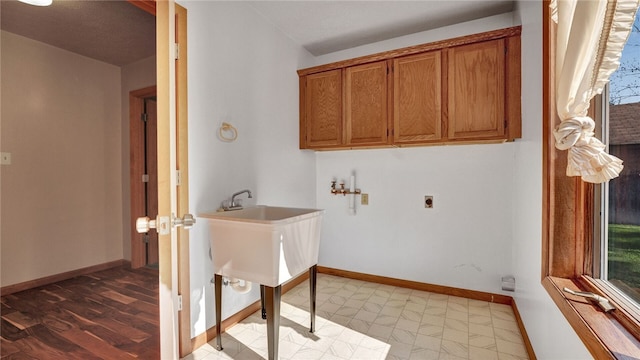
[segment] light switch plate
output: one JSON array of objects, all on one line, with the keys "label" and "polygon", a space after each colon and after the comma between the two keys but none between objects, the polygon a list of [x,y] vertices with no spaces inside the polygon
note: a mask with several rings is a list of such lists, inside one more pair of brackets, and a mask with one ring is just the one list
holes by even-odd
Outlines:
[{"label": "light switch plate", "polygon": [[3,165],[11,165],[11,153],[7,152],[2,152],[0,156],[0,164]]},{"label": "light switch plate", "polygon": [[368,205],[369,200],[368,199],[368,194],[361,194],[361,205]]}]

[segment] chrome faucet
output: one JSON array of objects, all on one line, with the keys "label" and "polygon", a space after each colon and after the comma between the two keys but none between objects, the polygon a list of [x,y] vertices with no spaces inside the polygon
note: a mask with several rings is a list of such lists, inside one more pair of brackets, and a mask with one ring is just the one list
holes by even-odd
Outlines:
[{"label": "chrome faucet", "polygon": [[237,210],[242,209],[242,207],[240,203],[236,203],[235,197],[244,193],[248,193],[248,198],[252,198],[252,194],[250,190],[246,189],[241,191],[240,191],[233,194],[231,198],[231,202],[229,207],[228,210]]}]

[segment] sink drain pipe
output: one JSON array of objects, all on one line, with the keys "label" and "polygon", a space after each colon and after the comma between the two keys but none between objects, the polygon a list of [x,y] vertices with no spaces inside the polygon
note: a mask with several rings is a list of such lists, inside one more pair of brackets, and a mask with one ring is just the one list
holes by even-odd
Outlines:
[{"label": "sink drain pipe", "polygon": [[[248,281],[235,278],[223,278],[223,286],[227,286],[231,285],[232,289],[241,294],[245,294],[249,292],[250,291],[252,287],[252,283]],[[211,278],[210,282],[213,286],[214,282],[214,278]]]},{"label": "sink drain pipe", "polygon": [[252,287],[252,283],[248,281],[235,278],[229,278],[228,282],[232,288],[232,289],[241,294],[245,294],[249,292],[250,291]]}]

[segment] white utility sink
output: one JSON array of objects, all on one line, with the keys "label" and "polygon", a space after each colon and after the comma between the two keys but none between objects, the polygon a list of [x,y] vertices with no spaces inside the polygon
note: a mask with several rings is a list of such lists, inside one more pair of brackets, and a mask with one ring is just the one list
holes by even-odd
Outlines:
[{"label": "white utility sink", "polygon": [[210,239],[214,270],[216,274],[231,278],[241,279],[268,286],[275,287],[308,270],[318,262],[319,245],[322,216],[325,210],[264,206],[258,206],[232,211],[203,213],[198,215],[208,220],[210,232]]}]

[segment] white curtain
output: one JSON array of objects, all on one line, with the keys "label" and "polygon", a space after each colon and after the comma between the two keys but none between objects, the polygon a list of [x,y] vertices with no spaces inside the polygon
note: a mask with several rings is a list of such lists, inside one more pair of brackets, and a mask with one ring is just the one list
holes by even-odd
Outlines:
[{"label": "white curtain", "polygon": [[605,145],[594,136],[595,123],[587,114],[590,100],[597,94],[601,93],[610,76],[618,67],[621,54],[633,24],[638,6],[638,0],[552,0],[550,5],[553,21],[557,22],[556,55],[556,106],[561,122],[555,129],[556,148],[568,151],[567,176],[580,176],[585,181],[593,183],[602,183],[618,176],[623,167],[621,160],[605,152]]}]

